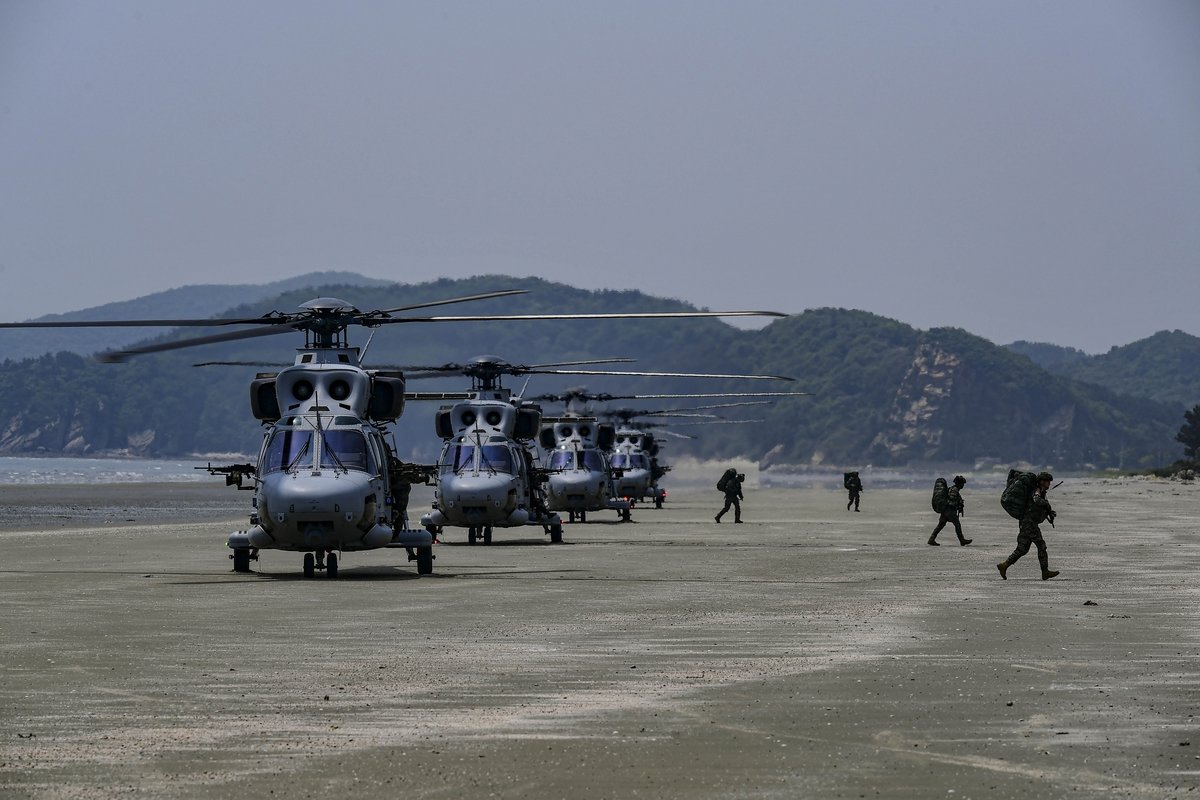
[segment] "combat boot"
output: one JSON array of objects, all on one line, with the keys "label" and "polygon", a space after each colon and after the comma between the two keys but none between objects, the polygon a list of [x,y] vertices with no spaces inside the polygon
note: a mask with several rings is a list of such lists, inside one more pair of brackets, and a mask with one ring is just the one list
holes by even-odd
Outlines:
[{"label": "combat boot", "polygon": [[932,536],[928,539],[927,544],[933,546],[940,546],[940,544],[936,541],[935,537]]},{"label": "combat boot", "polygon": [[1053,578],[1059,575],[1060,571],[1055,570],[1043,569],[1042,574],[1042,580],[1048,580]]},{"label": "combat boot", "polygon": [[996,566],[1003,580],[1007,580],[1006,570],[1011,566],[1010,561],[1006,560],[997,564]]},{"label": "combat boot", "polygon": [[972,543],[973,539],[965,538],[960,538],[959,540],[960,546],[964,546],[968,545]]}]

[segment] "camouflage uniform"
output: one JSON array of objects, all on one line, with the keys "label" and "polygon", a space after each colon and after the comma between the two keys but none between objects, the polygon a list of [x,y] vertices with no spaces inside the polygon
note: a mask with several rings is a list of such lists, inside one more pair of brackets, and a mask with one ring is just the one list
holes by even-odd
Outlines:
[{"label": "camouflage uniform", "polygon": [[1053,524],[1056,515],[1046,497],[1046,493],[1049,482],[1053,478],[1047,473],[1041,473],[1042,485],[1034,492],[1032,500],[1028,509],[1019,521],[1019,532],[1016,547],[1006,560],[997,565],[1002,578],[1006,578],[1006,570],[1027,553],[1032,545],[1036,547],[1043,580],[1047,580],[1056,576],[1060,573],[1049,569],[1048,554],[1047,547],[1039,526],[1041,522],[1048,520]]},{"label": "camouflage uniform", "polygon": [[961,496],[959,483],[952,483],[948,490],[948,502],[945,509],[941,514],[939,521],[927,542],[932,545],[937,545],[936,538],[948,522],[952,523],[960,545],[965,546],[974,540],[964,538],[959,517],[965,510],[965,505]]},{"label": "camouflage uniform", "polygon": [[855,512],[859,511],[859,506],[860,494],[862,490],[862,483],[856,472],[847,480],[848,498],[847,510],[849,511],[852,505]]},{"label": "camouflage uniform", "polygon": [[714,517],[716,522],[721,522],[721,517],[733,507],[735,516],[735,523],[741,523],[740,499],[744,499],[741,487],[743,477],[731,469],[725,475],[726,480],[724,492],[725,502],[723,509]]}]

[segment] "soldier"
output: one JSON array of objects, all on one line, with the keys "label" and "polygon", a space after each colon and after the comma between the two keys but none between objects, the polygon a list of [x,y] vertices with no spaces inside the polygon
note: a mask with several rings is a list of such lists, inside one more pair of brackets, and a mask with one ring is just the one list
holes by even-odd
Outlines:
[{"label": "soldier", "polygon": [[1020,520],[1017,546],[1007,559],[996,565],[1003,579],[1007,579],[1006,571],[1029,551],[1031,544],[1036,545],[1038,558],[1042,573],[1042,580],[1048,580],[1059,575],[1059,571],[1049,569],[1047,548],[1039,527],[1042,520],[1048,520],[1052,527],[1056,514],[1047,500],[1046,496],[1054,477],[1045,471],[1038,475],[1038,487],[1034,492],[1030,506]]},{"label": "soldier", "polygon": [[845,486],[848,490],[849,496],[847,507],[848,512],[852,505],[855,512],[859,512],[859,502],[862,485],[858,472],[850,472],[845,481]]},{"label": "soldier", "polygon": [[964,512],[964,502],[961,496],[960,492],[966,482],[965,476],[957,475],[953,480],[952,485],[948,491],[948,501],[946,507],[941,513],[939,521],[928,540],[928,545],[939,546],[936,537],[948,522],[953,524],[960,546],[967,546],[974,540],[964,538],[959,518]]},{"label": "soldier", "polygon": [[739,500],[744,499],[742,491],[742,484],[746,475],[737,473],[735,469],[731,468],[724,473],[722,478],[718,483],[718,488],[724,492],[725,502],[723,509],[715,516],[715,521],[720,524],[722,516],[733,506],[735,515],[735,523],[742,523],[740,516],[741,512]]}]

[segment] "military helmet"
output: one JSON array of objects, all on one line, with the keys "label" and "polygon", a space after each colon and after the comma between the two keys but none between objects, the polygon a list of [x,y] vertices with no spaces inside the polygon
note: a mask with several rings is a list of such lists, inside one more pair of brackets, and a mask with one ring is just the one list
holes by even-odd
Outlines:
[{"label": "military helmet", "polygon": [[957,486],[961,488],[967,481],[965,477],[961,475],[954,476],[953,483]]},{"label": "military helmet", "polygon": [[1053,482],[1053,475],[1047,472],[1043,472],[1039,473],[1037,477],[1039,482],[1044,481]]}]

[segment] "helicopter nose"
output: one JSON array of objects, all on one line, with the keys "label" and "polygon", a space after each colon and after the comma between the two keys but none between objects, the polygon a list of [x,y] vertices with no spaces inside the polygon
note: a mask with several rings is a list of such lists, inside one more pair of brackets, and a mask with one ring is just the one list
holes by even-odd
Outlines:
[{"label": "helicopter nose", "polygon": [[269,480],[264,483],[263,491],[269,516],[274,526],[299,531],[316,529],[343,530],[349,525],[356,525],[364,513],[366,496],[371,493],[366,475],[344,474],[336,475],[280,475],[281,480]]},{"label": "helicopter nose", "polygon": [[452,476],[444,478],[439,486],[440,506],[445,515],[464,521],[468,524],[487,524],[507,518],[516,504],[516,481],[510,476]]}]

